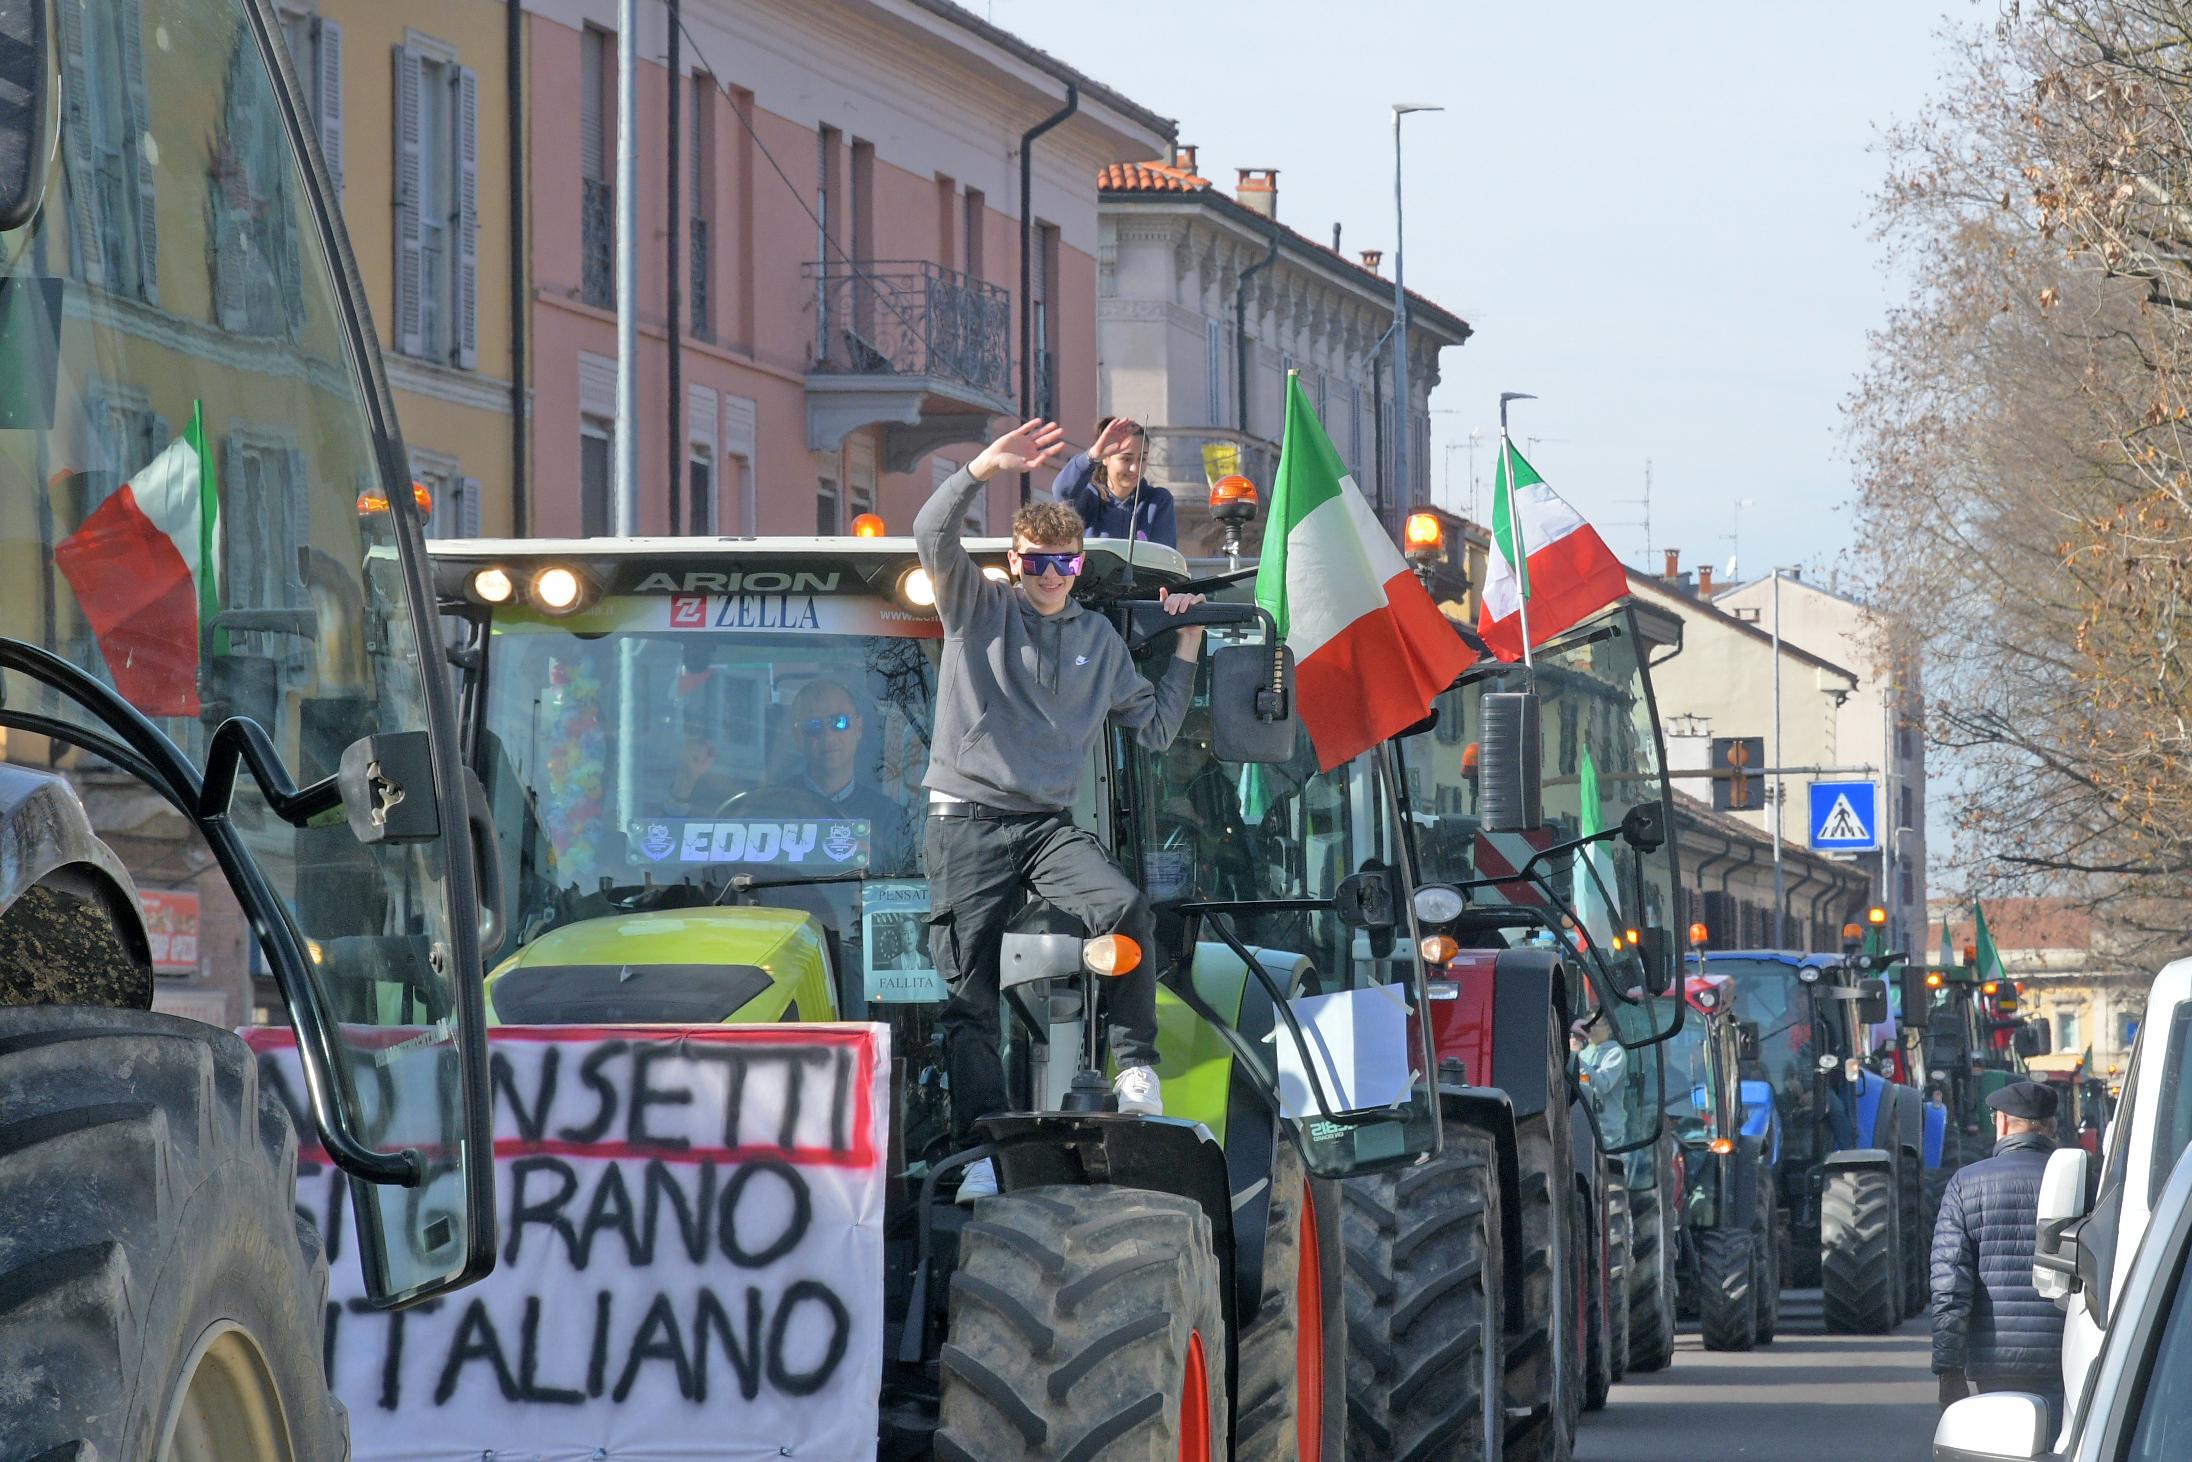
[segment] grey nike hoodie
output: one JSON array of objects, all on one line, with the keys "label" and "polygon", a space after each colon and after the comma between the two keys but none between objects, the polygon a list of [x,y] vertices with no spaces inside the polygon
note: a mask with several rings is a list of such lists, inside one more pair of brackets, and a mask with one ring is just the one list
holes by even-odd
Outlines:
[{"label": "grey nike hoodie", "polygon": [[913,531],[919,557],[933,579],[945,636],[930,761],[923,785],[947,796],[1007,811],[1035,812],[1071,807],[1107,715],[1133,731],[1141,745],[1161,750],[1177,736],[1192,695],[1197,663],[1174,657],[1156,686],[1139,674],[1123,639],[1109,621],[1071,600],[1054,616],[1041,615],[1017,587],[987,579],[961,543],[961,524],[983,484],[964,468],[941,485],[915,518]]}]

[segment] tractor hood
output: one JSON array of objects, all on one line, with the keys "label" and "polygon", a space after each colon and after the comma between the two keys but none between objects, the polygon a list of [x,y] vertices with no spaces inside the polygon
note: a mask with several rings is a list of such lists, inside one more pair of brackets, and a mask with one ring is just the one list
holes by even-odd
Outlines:
[{"label": "tractor hood", "polygon": [[623,914],[579,922],[544,933],[497,969],[486,984],[490,1021],[499,1024],[710,1024],[833,1019],[829,956],[822,928],[810,914],[795,910],[740,906]]}]

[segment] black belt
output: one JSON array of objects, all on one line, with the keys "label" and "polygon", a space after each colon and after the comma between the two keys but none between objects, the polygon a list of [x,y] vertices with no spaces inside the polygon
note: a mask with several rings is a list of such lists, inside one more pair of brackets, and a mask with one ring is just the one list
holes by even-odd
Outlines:
[{"label": "black belt", "polygon": [[996,821],[1018,821],[1045,819],[1062,815],[1059,810],[1029,811],[1015,811],[995,808],[982,804],[962,800],[948,803],[932,802],[928,805],[928,816],[944,818],[966,818]]}]

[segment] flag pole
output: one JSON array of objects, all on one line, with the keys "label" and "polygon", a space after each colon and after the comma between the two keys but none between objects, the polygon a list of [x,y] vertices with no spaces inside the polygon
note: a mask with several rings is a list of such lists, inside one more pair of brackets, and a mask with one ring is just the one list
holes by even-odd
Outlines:
[{"label": "flag pole", "polygon": [[1500,470],[1506,478],[1506,501],[1518,588],[1524,667],[1534,671],[1534,666],[1528,614],[1527,550],[1524,541],[1522,518],[1516,494],[1516,478],[1507,421],[1507,410],[1510,400],[1537,398],[1527,393],[1502,392],[1499,399],[1500,433]]}]

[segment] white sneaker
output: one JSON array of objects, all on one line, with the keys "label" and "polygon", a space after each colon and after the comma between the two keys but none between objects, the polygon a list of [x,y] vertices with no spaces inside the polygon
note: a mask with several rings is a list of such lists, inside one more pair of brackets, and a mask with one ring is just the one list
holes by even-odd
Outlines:
[{"label": "white sneaker", "polygon": [[1148,1116],[1163,1115],[1163,1107],[1160,1080],[1151,1067],[1144,1065],[1124,1067],[1114,1080],[1114,1090],[1120,1113]]},{"label": "white sneaker", "polygon": [[981,1158],[965,1167],[955,1200],[959,1204],[972,1205],[978,1198],[996,1195],[999,1191],[993,1160]]}]

